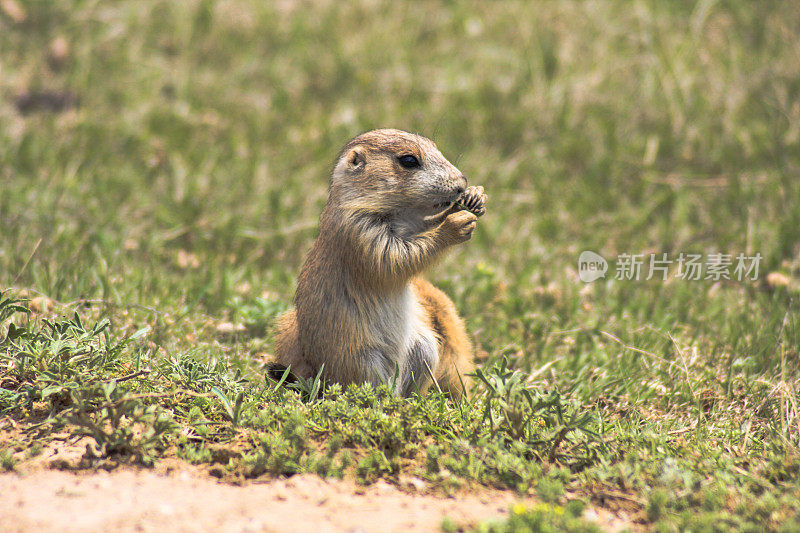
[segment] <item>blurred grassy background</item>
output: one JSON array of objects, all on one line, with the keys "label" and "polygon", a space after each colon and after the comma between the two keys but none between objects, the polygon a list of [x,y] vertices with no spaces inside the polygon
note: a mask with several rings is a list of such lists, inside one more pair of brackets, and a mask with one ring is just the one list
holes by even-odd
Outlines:
[{"label": "blurred grassy background", "polygon": [[[271,315],[290,303],[295,279],[325,200],[328,174],[340,147],[354,134],[376,127],[396,127],[426,134],[474,183],[486,186],[491,204],[472,241],[449,256],[432,274],[464,313],[483,359],[511,355],[515,364],[528,370],[553,361],[551,380],[592,397],[633,395],[669,408],[699,409],[698,391],[704,387],[731,400],[758,385],[797,375],[800,329],[787,290],[765,287],[764,273],[776,270],[795,276],[800,266],[800,16],[795,2],[636,1],[467,3],[191,1],[33,1],[5,3],[0,18],[0,285],[33,289],[63,303],[86,297],[120,305],[140,305],[188,319],[187,332],[206,316],[254,323],[265,331]],[[577,255],[588,248],[612,258],[619,253],[761,253],[764,257],[759,283],[601,281],[586,287],[576,279]],[[681,370],[625,348],[626,344],[673,360],[690,353]],[[270,349],[265,340],[242,350]]]}]

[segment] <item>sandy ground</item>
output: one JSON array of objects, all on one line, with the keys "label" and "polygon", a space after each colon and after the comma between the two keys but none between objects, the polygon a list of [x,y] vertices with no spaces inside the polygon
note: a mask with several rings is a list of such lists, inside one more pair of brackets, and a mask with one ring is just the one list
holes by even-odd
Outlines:
[{"label": "sandy ground", "polygon": [[169,474],[143,470],[102,471],[84,475],[54,470],[44,470],[21,474],[0,474],[0,530],[6,532],[51,531],[77,532],[108,531],[215,531],[226,532],[251,531],[331,532],[438,531],[445,516],[461,525],[473,524],[485,519],[503,515],[514,501],[512,494],[497,491],[451,498],[403,493],[389,484],[380,482],[365,489],[346,481],[324,480],[312,475],[300,475],[287,479],[237,486],[226,484],[185,471]]},{"label": "sandy ground", "polygon": [[[260,531],[301,533],[352,532],[389,532],[440,531],[444,518],[461,527],[504,516],[515,502],[533,505],[535,500],[510,491],[499,491],[480,487],[454,497],[430,494],[424,481],[401,475],[402,490],[381,480],[365,488],[349,480],[322,479],[314,475],[297,475],[287,479],[254,480],[241,485],[222,482],[209,475],[208,469],[191,465],[177,459],[164,459],[153,469],[122,465],[112,470],[77,468],[88,439],[70,440],[66,434],[48,442],[36,457],[27,457],[25,448],[18,445],[16,456],[18,463],[14,472],[0,474],[0,533],[43,531],[54,532],[136,531],[141,532],[213,531],[218,532]],[[628,517],[595,507],[584,515],[607,531],[638,530]],[[0,428],[0,442],[11,440],[16,434],[7,428]]]}]

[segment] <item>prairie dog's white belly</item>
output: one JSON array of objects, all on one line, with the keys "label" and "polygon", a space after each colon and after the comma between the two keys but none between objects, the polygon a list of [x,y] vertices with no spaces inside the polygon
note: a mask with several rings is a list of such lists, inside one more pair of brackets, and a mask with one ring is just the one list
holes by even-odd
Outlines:
[{"label": "prairie dog's white belly", "polygon": [[395,360],[406,352],[411,340],[415,318],[415,300],[410,288],[406,288],[398,294],[382,298],[378,301],[370,302],[365,317],[368,322],[369,337],[372,341],[372,347],[379,349]]},{"label": "prairie dog's white belly", "polygon": [[410,378],[408,374],[413,372],[416,380],[425,379],[420,370],[420,365],[427,365],[432,373],[438,360],[438,347],[432,331],[427,328],[421,319],[423,312],[412,291],[410,286],[406,286],[402,291],[389,297],[383,296],[380,301],[372,301],[363,310],[371,342],[365,355],[367,365],[373,382],[390,382],[398,370],[398,385],[407,388]]}]

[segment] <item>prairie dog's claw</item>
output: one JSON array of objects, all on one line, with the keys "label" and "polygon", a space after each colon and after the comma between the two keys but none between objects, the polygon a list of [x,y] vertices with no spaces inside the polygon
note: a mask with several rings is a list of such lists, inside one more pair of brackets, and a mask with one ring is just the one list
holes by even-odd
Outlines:
[{"label": "prairie dog's claw", "polygon": [[485,205],[488,199],[482,186],[469,186],[459,199],[458,202],[462,208],[467,210],[479,217],[483,215],[486,210]]}]

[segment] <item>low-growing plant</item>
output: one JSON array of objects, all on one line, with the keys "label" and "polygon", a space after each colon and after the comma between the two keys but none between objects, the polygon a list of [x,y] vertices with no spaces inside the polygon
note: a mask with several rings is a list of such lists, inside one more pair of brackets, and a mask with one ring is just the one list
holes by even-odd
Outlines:
[{"label": "low-growing plant", "polygon": [[130,394],[113,381],[98,386],[100,394],[95,390],[85,389],[70,392],[72,406],[60,414],[58,418],[74,426],[73,433],[90,437],[95,441],[93,447],[87,447],[87,458],[120,458],[124,460],[130,458],[143,464],[152,464],[161,448],[165,445],[164,438],[172,432],[176,427],[171,414],[160,405],[143,402],[143,397]]},{"label": "low-growing plant", "polygon": [[580,468],[594,462],[603,447],[602,437],[598,432],[599,425],[596,413],[582,407],[576,402],[570,400],[555,390],[546,392],[526,383],[526,373],[509,369],[507,360],[503,358],[495,366],[476,369],[476,375],[487,389],[483,397],[483,420],[489,424],[491,437],[506,439],[510,442],[518,441],[531,445],[531,453],[540,461],[557,462],[570,465],[574,468]]}]

